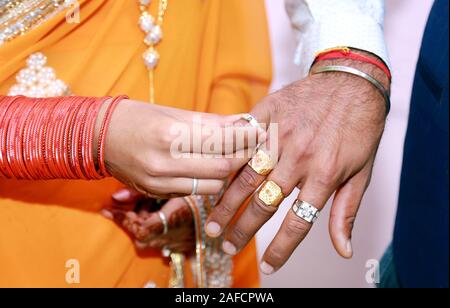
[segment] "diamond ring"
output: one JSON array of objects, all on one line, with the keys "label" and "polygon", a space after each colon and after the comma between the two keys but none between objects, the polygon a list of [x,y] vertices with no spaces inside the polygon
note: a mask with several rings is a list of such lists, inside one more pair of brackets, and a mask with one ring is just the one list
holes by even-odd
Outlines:
[{"label": "diamond ring", "polygon": [[315,223],[315,222],[318,218],[320,214],[320,211],[310,203],[300,200],[296,200],[293,205],[292,208],[293,212],[300,218],[304,220],[309,223]]}]

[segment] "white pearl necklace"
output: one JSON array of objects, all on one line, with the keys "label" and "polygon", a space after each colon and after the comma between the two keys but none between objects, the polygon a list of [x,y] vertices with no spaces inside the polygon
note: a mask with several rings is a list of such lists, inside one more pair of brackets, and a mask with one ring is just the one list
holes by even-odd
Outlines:
[{"label": "white pearl necklace", "polygon": [[139,19],[139,27],[145,34],[144,43],[149,47],[143,54],[144,63],[149,71],[150,91],[150,102],[155,103],[154,76],[154,71],[158,65],[160,60],[160,56],[156,48],[161,41],[163,37],[162,25],[164,20],[164,16],[168,5],[168,0],[159,0],[158,16],[156,18],[147,11],[152,1],[153,0],[138,0],[139,6],[140,4],[141,15]]}]

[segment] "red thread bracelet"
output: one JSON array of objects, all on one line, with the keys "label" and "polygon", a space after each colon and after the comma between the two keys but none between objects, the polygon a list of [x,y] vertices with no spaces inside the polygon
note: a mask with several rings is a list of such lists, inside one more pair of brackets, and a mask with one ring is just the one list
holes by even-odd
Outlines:
[{"label": "red thread bracelet", "polygon": [[380,60],[354,52],[353,52],[348,48],[338,48],[336,49],[328,50],[318,54],[316,58],[315,62],[326,60],[346,59],[350,59],[362,62],[371,64],[377,67],[383,71],[391,81],[392,77],[390,70],[385,63]]}]

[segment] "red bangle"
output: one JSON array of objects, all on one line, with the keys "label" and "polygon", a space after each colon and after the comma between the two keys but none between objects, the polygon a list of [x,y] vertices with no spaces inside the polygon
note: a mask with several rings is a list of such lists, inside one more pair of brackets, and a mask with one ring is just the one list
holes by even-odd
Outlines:
[{"label": "red bangle", "polygon": [[88,177],[85,173],[83,169],[83,164],[81,155],[82,151],[81,149],[83,145],[82,142],[82,136],[81,134],[87,114],[88,114],[89,108],[91,102],[89,98],[85,98],[81,104],[81,109],[77,113],[75,117],[75,121],[72,132],[71,141],[72,139],[71,156],[71,162],[76,172],[78,178],[83,179],[88,179]]},{"label": "red bangle", "polygon": [[31,98],[20,96],[12,97],[0,96],[0,178],[8,178],[36,180],[59,179],[100,179],[108,175],[104,163],[104,144],[105,138],[113,110],[123,97],[116,97],[108,108],[103,121],[99,137],[98,149],[100,170],[97,169],[94,159],[94,149],[96,145],[93,141],[96,122],[101,108],[107,98],[63,97],[45,99]]},{"label": "red bangle", "polygon": [[38,103],[38,100],[34,100],[30,105],[28,109],[28,113],[23,115],[22,114],[22,118],[23,123],[20,129],[21,135],[20,137],[22,145],[23,161],[23,165],[26,172],[29,176],[29,179],[32,179],[36,177],[35,170],[31,168],[30,163],[32,162],[31,157],[31,153],[32,149],[31,144],[33,137],[32,131],[32,127],[34,120],[36,112],[35,108]]},{"label": "red bangle", "polygon": [[83,135],[80,139],[83,143],[80,148],[81,150],[81,154],[80,159],[84,160],[85,171],[88,177],[92,179],[100,179],[104,177],[102,173],[98,169],[96,164],[94,160],[89,158],[94,157],[94,146],[93,137],[94,139],[96,121],[101,108],[106,100],[111,97],[106,97],[92,104],[88,112],[87,120],[84,127],[83,131]]},{"label": "red bangle", "polygon": [[7,97],[3,100],[3,104],[0,104],[0,176],[3,176],[5,178],[12,178],[12,171],[9,165],[7,155],[7,143],[6,145],[7,135],[8,131],[7,130],[8,125],[7,124],[8,119],[7,115],[9,110],[16,100],[17,100],[21,97]]},{"label": "red bangle", "polygon": [[13,113],[11,113],[10,128],[9,138],[8,143],[7,150],[9,151],[8,156],[9,161],[15,177],[17,178],[28,179],[28,177],[24,171],[21,164],[22,164],[21,139],[18,138],[19,127],[20,123],[20,117],[22,113],[26,110],[28,104],[18,104],[17,108],[15,108]]},{"label": "red bangle", "polygon": [[106,112],[101,128],[99,136],[98,153],[98,162],[100,171],[103,176],[110,176],[110,175],[106,168],[105,161],[104,153],[106,136],[112,116],[114,110],[121,100],[129,98],[126,96],[119,96],[115,98],[110,103]]},{"label": "red bangle", "polygon": [[68,179],[75,179],[77,178],[74,172],[74,168],[70,163],[70,153],[69,149],[71,146],[68,141],[70,133],[70,125],[72,125],[72,121],[74,116],[81,106],[81,104],[70,104],[69,108],[64,119],[62,127],[60,134],[61,160],[65,161],[63,164],[66,170]]},{"label": "red bangle", "polygon": [[45,142],[46,142],[48,168],[53,178],[59,178],[57,177],[65,178],[61,170],[61,166],[58,165],[57,157],[57,153],[55,145],[56,141],[56,137],[58,128],[58,123],[61,117],[64,112],[63,110],[64,106],[64,101],[58,100],[54,109],[46,124],[48,130]]},{"label": "red bangle", "polygon": [[371,64],[377,67],[383,71],[387,76],[390,81],[392,77],[390,70],[385,63],[380,60],[354,52],[353,52],[348,48],[338,48],[334,49],[328,50],[318,54],[315,60],[315,62],[326,60],[346,59],[350,59],[362,62]]},{"label": "red bangle", "polygon": [[[44,175],[42,179],[50,179],[55,177],[51,171],[51,167],[49,150],[50,150],[47,146],[47,138],[49,138],[51,132],[51,128],[50,123],[53,112],[57,107],[58,103],[58,98],[51,98],[46,101],[48,105],[46,114],[41,123],[42,127],[41,134],[39,135],[39,139],[40,149],[42,152],[42,156],[39,157],[42,159],[37,160],[35,164],[39,164],[39,161],[41,161],[43,165],[44,169]],[[43,110],[44,106],[40,109]]]}]

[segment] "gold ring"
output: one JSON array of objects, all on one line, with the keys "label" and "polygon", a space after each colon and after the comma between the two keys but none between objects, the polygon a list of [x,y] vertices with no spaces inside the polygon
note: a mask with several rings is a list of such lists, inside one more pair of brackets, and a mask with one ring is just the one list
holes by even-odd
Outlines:
[{"label": "gold ring", "polygon": [[272,171],[275,166],[275,164],[269,155],[262,150],[260,148],[253,157],[248,164],[255,172],[261,175],[265,176],[269,174]]},{"label": "gold ring", "polygon": [[278,207],[284,199],[285,197],[280,186],[278,185],[273,181],[268,181],[264,183],[264,184],[261,188],[258,195],[259,198],[265,205],[273,207]]}]

